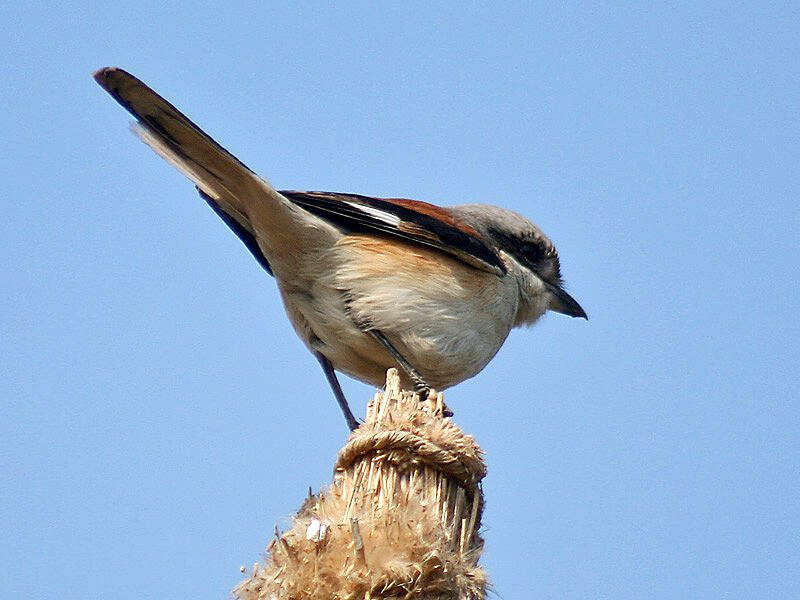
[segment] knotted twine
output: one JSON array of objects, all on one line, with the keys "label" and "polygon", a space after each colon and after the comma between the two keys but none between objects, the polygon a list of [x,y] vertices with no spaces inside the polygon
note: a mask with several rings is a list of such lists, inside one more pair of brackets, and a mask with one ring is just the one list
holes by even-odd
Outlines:
[{"label": "knotted twine", "polygon": [[478,445],[446,417],[442,393],[431,392],[424,401],[416,393],[400,390],[398,373],[392,368],[387,374],[386,390],[377,393],[368,406],[366,420],[351,436],[338,455],[331,487],[317,495],[310,494],[294,519],[292,529],[282,534],[278,531],[269,546],[266,566],[254,565],[253,574],[233,591],[239,600],[266,600],[416,598],[427,600],[484,600],[487,584],[485,572],[477,564],[484,542],[478,534],[483,503],[480,482],[487,472]]}]

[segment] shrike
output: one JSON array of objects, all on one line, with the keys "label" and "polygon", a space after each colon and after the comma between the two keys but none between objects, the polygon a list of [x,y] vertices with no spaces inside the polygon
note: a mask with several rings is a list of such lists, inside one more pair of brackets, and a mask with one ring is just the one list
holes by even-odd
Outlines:
[{"label": "shrike", "polygon": [[563,289],[558,255],[551,241],[537,226],[517,213],[491,205],[469,204],[444,208],[414,200],[377,198],[341,193],[277,190],[233,156],[151,88],[120,68],[104,68],[94,73],[94,79],[137,119],[134,129],[141,139],[194,182],[201,196],[242,241],[263,268],[276,279],[286,312],[300,338],[320,363],[351,429],[358,427],[335,375],[335,369],[372,385],[381,386],[387,369],[399,365],[403,384],[425,393],[431,388],[444,389],[476,375],[494,357],[512,328],[532,324],[548,310],[586,319],[584,309]]}]

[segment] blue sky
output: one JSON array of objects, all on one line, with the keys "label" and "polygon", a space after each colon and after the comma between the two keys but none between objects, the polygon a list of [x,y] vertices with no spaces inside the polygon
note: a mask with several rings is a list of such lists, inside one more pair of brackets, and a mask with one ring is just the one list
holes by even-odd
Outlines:
[{"label": "blue sky", "polygon": [[[271,280],[183,178],[128,133],[128,115],[89,78],[99,66],[120,65],[151,84],[276,187],[408,197],[440,203],[488,202],[519,210],[541,225],[558,245],[568,289],[590,313],[589,322],[550,314],[532,329],[515,331],[486,370],[446,394],[459,422],[487,451],[484,563],[498,598],[787,598],[800,596],[800,458],[798,303],[800,16],[797,5],[693,3],[653,6],[589,3],[464,5],[417,3],[272,6],[77,3],[0,8],[4,81],[0,89],[4,218],[0,222],[0,522],[0,598],[224,598],[241,577],[238,566],[258,561],[276,522],[284,528],[308,489],[325,485],[346,430],[317,364],[293,334]],[[358,415],[374,390],[346,379],[345,389]]]}]

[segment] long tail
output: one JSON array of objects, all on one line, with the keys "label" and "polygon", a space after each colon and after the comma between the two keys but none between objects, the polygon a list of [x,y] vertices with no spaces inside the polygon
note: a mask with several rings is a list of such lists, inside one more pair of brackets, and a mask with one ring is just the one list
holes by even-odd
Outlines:
[{"label": "long tail", "polygon": [[254,231],[250,218],[258,204],[273,203],[285,206],[287,202],[268,182],[257,175],[204,132],[171,104],[134,76],[119,68],[108,67],[99,70],[93,74],[94,80],[102,87],[137,119],[134,129],[138,136],[156,152],[182,172],[194,182],[203,196],[216,210],[228,215],[243,231],[253,235]]}]

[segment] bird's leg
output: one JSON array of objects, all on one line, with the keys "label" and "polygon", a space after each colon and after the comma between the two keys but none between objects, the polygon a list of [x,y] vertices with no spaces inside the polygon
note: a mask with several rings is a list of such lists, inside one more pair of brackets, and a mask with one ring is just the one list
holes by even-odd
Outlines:
[{"label": "bird's leg", "polygon": [[376,329],[371,329],[367,332],[374,337],[394,358],[411,379],[414,383],[414,390],[419,393],[421,398],[425,399],[430,391],[430,387],[419,373],[400,353],[391,343],[382,332]]},{"label": "bird's leg", "polygon": [[343,413],[349,429],[353,431],[359,427],[359,423],[352,413],[343,392],[331,362],[320,352],[314,351],[313,353],[319,362],[324,372],[328,382]]}]

